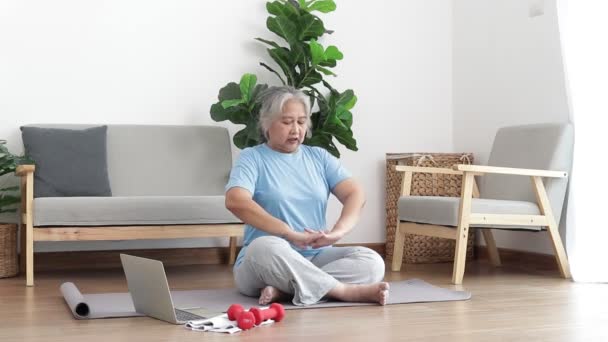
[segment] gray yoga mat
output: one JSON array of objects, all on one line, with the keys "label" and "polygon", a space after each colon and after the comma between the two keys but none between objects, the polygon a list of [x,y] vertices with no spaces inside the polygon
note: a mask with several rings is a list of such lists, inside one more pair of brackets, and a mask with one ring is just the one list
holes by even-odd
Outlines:
[{"label": "gray yoga mat", "polygon": [[[76,319],[91,319],[102,318],[144,316],[135,310],[129,293],[82,294],[72,282],[62,283],[60,289],[68,306]],[[210,312],[225,312],[230,305],[237,303],[246,307],[259,306],[257,302],[258,298],[243,296],[234,287],[225,289],[192,290],[184,291],[171,291],[174,306],[184,308],[201,307]],[[390,292],[388,305],[395,304],[467,300],[471,298],[471,292],[450,290],[434,286],[419,279],[411,279],[403,281],[390,282]],[[305,307],[284,303],[285,309],[297,309],[373,305],[377,305],[372,303],[361,303],[329,301]]]}]

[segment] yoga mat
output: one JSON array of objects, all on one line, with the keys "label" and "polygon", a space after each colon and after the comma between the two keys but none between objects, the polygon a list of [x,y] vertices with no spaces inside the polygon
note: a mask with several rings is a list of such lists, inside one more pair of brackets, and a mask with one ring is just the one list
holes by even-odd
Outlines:
[{"label": "yoga mat", "polygon": [[[136,312],[129,293],[82,294],[72,282],[62,283],[60,289],[67,304],[76,319],[94,319],[99,318],[122,317],[145,316]],[[244,296],[234,288],[220,289],[171,291],[172,298],[176,308],[187,308],[200,307],[210,312],[225,312],[230,305],[237,303],[247,308],[258,305],[258,298]],[[450,290],[435,286],[418,279],[411,279],[403,281],[390,282],[390,293],[387,305],[411,303],[467,300],[471,298],[471,292]],[[372,305],[378,305],[373,303],[363,303],[328,301],[308,306],[296,306],[290,303],[283,303],[286,309],[298,309]]]}]

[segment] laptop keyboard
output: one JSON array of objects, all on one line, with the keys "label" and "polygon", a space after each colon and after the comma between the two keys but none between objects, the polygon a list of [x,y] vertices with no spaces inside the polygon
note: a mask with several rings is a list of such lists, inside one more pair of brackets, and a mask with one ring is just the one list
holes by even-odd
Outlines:
[{"label": "laptop keyboard", "polygon": [[175,309],[175,311],[176,317],[178,321],[188,321],[205,319],[206,318],[192,313],[191,313],[177,309]]}]

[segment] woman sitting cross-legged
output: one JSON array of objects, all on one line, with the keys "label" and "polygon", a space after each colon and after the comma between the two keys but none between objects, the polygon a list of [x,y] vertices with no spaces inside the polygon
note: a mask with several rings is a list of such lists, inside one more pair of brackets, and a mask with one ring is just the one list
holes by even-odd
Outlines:
[{"label": "woman sitting cross-legged", "polygon": [[[335,247],[331,246],[349,232],[357,222],[365,200],[361,187],[341,165],[338,160],[323,149],[302,144],[310,126],[310,104],[308,96],[294,88],[285,86],[269,88],[264,95],[260,113],[260,127],[265,143],[243,150],[231,172],[226,189],[226,207],[246,224],[243,247],[238,256],[234,268],[235,285],[242,294],[259,297],[259,304],[264,305],[288,296],[295,305],[311,305],[326,297],[343,301],[387,303],[390,285],[382,281],[385,269],[383,259],[373,250],[363,247]],[[326,209],[330,192],[334,194],[343,205],[340,217],[330,230],[326,224]]]}]

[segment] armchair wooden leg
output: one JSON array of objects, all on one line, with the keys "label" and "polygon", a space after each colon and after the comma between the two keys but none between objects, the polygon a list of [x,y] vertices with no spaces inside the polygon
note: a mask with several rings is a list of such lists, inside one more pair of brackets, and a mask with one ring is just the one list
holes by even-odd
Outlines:
[{"label": "armchair wooden leg", "polygon": [[500,257],[491,229],[481,229],[486,245],[490,262],[493,266],[497,267],[501,266],[501,262]]},{"label": "armchair wooden leg", "polygon": [[473,173],[465,173],[463,177],[462,190],[459,211],[459,219],[456,237],[456,245],[453,269],[452,280],[452,284],[462,284],[466,262],[466,254],[468,238],[469,226],[473,188],[475,182]]},{"label": "armchair wooden leg", "polygon": [[396,226],[395,238],[391,268],[392,271],[400,271],[402,266],[403,253],[404,247],[404,242],[405,234],[400,228],[401,223],[399,221]]},{"label": "armchair wooden leg", "polygon": [[566,254],[559,232],[558,227],[555,221],[547,194],[541,177],[534,176],[532,179],[538,204],[542,214],[546,216],[548,223],[548,230],[552,243],[558,266],[561,274],[563,278],[571,278],[568,260]]},{"label": "armchair wooden leg", "polygon": [[235,263],[236,259],[236,253],[237,241],[237,237],[233,236],[231,236],[229,240],[229,264],[232,265]]},{"label": "armchair wooden leg", "polygon": [[554,251],[556,258],[557,263],[562,277],[568,279],[572,277],[570,272],[569,265],[565,250],[559,233],[558,228],[553,219],[553,224],[549,224],[548,231],[551,238]]},{"label": "armchair wooden leg", "polygon": [[468,238],[468,222],[466,224],[458,227],[458,236],[457,234],[454,262],[453,268],[452,283],[457,285],[462,284],[465,269],[466,261],[466,254]]}]

